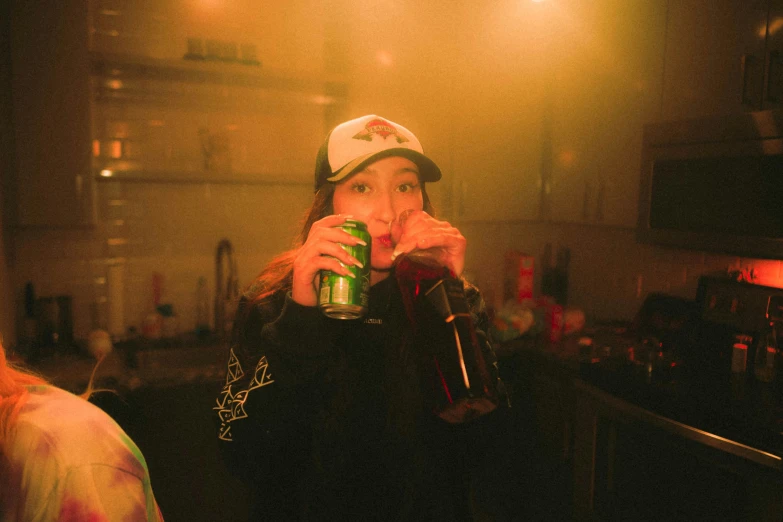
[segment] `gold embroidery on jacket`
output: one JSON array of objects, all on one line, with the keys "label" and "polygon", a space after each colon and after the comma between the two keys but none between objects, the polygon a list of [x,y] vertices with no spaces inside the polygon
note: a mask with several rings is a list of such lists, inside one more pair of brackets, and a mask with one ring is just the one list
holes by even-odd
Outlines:
[{"label": "gold embroidery on jacket", "polygon": [[247,389],[232,394],[232,385],[245,375],[238,358],[236,357],[233,346],[230,350],[226,380],[224,387],[213,409],[216,410],[221,422],[218,435],[219,439],[226,441],[233,441],[230,422],[248,416],[244,408],[245,402],[250,391],[265,386],[274,382],[271,373],[268,373],[268,363],[265,355],[260,359],[256,366],[254,375]]}]

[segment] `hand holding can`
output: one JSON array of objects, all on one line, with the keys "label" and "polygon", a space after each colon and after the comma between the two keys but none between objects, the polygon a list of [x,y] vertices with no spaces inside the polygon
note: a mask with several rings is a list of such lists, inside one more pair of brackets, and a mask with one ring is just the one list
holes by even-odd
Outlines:
[{"label": "hand holding can", "polygon": [[342,266],[350,271],[350,275],[345,275],[332,270],[322,270],[319,275],[318,305],[324,314],[330,317],[338,319],[354,319],[362,317],[367,313],[369,302],[371,248],[371,238],[364,223],[357,220],[349,219],[337,227],[349,234],[360,239],[360,243],[353,245],[341,243],[340,246],[359,264],[347,265],[341,262]]}]

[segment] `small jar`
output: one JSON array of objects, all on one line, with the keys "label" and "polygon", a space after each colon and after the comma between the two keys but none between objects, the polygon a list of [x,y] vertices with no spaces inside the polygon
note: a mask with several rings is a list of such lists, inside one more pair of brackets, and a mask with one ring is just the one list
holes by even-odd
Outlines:
[{"label": "small jar", "polygon": [[732,355],[731,372],[734,374],[744,373],[747,368],[747,359],[748,347],[746,343],[736,342],[732,348]]}]

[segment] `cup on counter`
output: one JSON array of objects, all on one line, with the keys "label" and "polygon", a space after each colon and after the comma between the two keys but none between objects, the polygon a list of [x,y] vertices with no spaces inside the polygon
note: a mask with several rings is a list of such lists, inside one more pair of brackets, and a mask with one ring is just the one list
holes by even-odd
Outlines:
[{"label": "cup on counter", "polygon": [[40,297],[35,303],[36,335],[38,343],[43,347],[69,346],[73,341],[72,297],[68,295]]}]

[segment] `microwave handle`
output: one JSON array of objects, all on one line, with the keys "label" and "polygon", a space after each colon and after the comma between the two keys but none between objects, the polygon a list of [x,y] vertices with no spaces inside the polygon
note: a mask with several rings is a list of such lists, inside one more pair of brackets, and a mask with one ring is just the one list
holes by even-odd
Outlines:
[{"label": "microwave handle", "polygon": [[767,52],[765,74],[765,104],[776,104],[780,102],[780,97],[782,85],[781,70],[781,53],[777,49]]},{"label": "microwave handle", "polygon": [[758,109],[752,97],[752,90],[748,88],[752,83],[751,79],[752,73],[756,59],[754,55],[747,53],[743,53],[741,59],[741,81],[740,100],[741,104],[753,109]]}]

